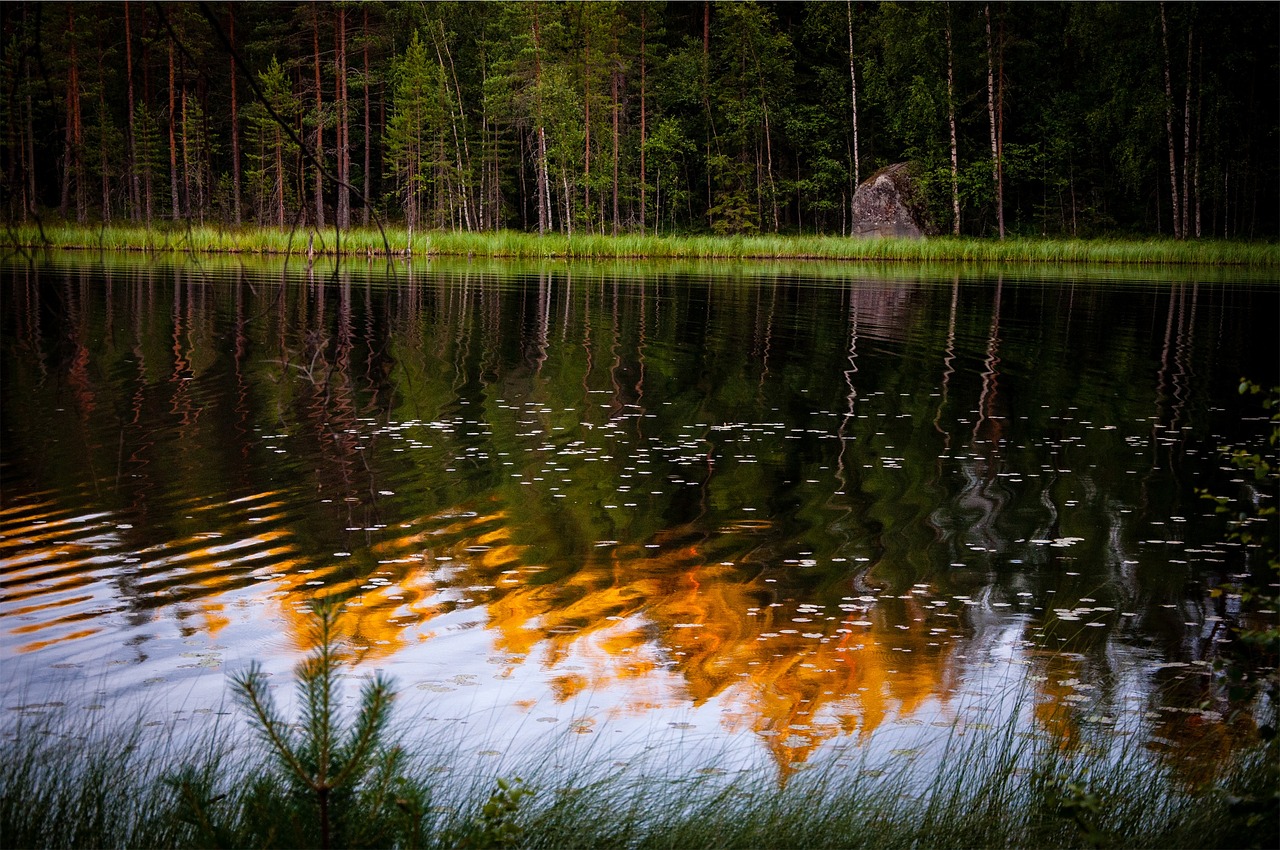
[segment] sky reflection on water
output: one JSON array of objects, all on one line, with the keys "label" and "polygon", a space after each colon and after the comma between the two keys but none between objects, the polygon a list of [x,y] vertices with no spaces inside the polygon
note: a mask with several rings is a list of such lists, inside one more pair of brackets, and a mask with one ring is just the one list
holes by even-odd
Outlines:
[{"label": "sky reflection on water", "polygon": [[784,778],[826,748],[875,746],[914,759],[925,731],[985,730],[1010,721],[1069,741],[1082,729],[1137,728],[1147,746],[1166,746],[1171,723],[1220,747],[1240,733],[1211,668],[1229,611],[1208,592],[1246,564],[1193,487],[1233,484],[1214,448],[1262,427],[1233,391],[1241,373],[1273,382],[1276,287],[1245,282],[1056,280],[904,268],[804,276],[745,268],[420,266],[286,267],[111,260],[3,266],[3,504],[0,508],[0,646],[12,671],[5,707],[38,706],[56,691],[93,685],[85,701],[147,692],[187,713],[219,703],[227,672],[260,658],[281,680],[306,646],[305,602],[316,596],[340,597],[360,666],[392,671],[415,712],[472,723],[498,752],[553,728],[584,735],[607,731],[650,746],[667,738],[767,755]]}]

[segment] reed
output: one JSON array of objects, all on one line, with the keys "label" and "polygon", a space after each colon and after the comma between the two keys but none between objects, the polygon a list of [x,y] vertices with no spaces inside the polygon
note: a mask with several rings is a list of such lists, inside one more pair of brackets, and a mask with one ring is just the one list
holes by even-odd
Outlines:
[{"label": "reed", "polygon": [[[771,772],[730,764],[693,765],[676,747],[619,766],[579,735],[548,741],[543,751],[506,755],[496,767],[478,771],[474,757],[443,730],[408,747],[383,740],[355,760],[367,770],[349,784],[333,783],[330,805],[332,846],[434,848],[728,848],[1100,847],[1275,847],[1280,841],[1280,747],[1274,739],[1224,757],[1220,750],[1203,754],[1213,776],[1192,784],[1159,754],[1122,738],[1127,730],[1095,729],[1071,743],[1028,737],[1013,723],[979,735],[957,731],[917,763],[895,756],[873,764],[863,750],[824,760],[780,783]],[[236,684],[251,723],[225,723],[186,745],[175,745],[171,729],[136,722],[122,729],[104,723],[85,729],[68,708],[20,713],[0,742],[0,847],[324,847],[314,762],[299,770],[263,732],[262,719],[248,694],[258,687],[248,673]],[[299,676],[303,731],[323,721],[312,710],[319,692],[313,666]],[[336,755],[352,756],[367,724],[356,720],[345,743],[334,739]]]},{"label": "reed", "polygon": [[205,225],[145,228],[132,225],[90,226],[58,223],[40,227],[30,224],[11,226],[0,232],[0,246],[12,249],[61,248],[104,251],[143,251],[157,253],[296,255],[305,256],[440,256],[539,259],[825,260],[894,263],[1019,263],[1064,265],[1223,266],[1272,268],[1280,265],[1280,247],[1272,243],[1208,240],[1013,238],[1004,240],[957,237],[917,239],[876,238],[864,239],[809,235],[712,236],[708,235],[659,236],[574,234],[539,235],[512,231],[473,233],[453,231],[416,231],[411,240],[404,228],[357,228],[347,231],[263,227],[239,228]]}]

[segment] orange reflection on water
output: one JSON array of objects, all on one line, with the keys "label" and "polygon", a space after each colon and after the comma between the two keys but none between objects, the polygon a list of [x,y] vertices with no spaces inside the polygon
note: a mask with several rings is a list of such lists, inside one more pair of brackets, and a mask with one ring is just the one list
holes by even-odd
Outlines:
[{"label": "orange reflection on water", "polygon": [[[706,539],[687,530],[668,530],[643,547],[603,541],[585,554],[585,563],[566,573],[531,561],[531,548],[512,540],[505,511],[486,513],[455,511],[407,524],[406,532],[373,547],[383,568],[376,575],[324,586],[325,595],[345,596],[358,588],[342,613],[342,625],[354,637],[362,657],[383,657],[406,645],[406,635],[457,604],[458,595],[484,611],[497,650],[518,661],[540,651],[555,699],[563,701],[623,684],[626,702],[613,710],[627,714],[723,699],[722,722],[730,729],[751,730],[766,739],[785,776],[793,764],[805,761],[825,740],[844,734],[866,736],[888,719],[906,719],[933,697],[945,704],[951,681],[949,639],[958,621],[938,620],[916,595],[859,598],[831,608],[780,601],[758,567],[708,558]],[[304,609],[290,607],[288,615],[300,640],[309,633]],[[651,687],[658,672],[678,677],[679,689]]]}]

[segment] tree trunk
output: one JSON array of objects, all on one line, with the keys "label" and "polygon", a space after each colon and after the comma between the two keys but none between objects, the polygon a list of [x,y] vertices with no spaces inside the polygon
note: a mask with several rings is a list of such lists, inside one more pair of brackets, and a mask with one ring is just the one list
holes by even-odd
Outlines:
[{"label": "tree trunk", "polygon": [[1004,239],[1002,193],[997,132],[996,104],[993,47],[989,3],[984,6],[986,30],[988,69],[987,83],[988,91],[988,108],[990,131],[993,188],[995,193],[999,238]]},{"label": "tree trunk", "polygon": [[111,219],[110,198],[109,162],[105,128],[108,113],[105,100],[105,82],[103,78],[103,71],[105,63],[99,63],[99,153],[101,188],[101,219],[104,224],[109,223]]},{"label": "tree trunk", "polygon": [[[231,128],[233,208],[234,223],[238,226],[242,223],[241,198],[241,171],[240,138],[238,123],[238,113],[236,71],[234,54],[231,58],[230,77],[230,90]],[[235,21],[234,5],[228,8],[228,24],[229,42],[234,53],[235,47],[234,19]]]},{"label": "tree trunk", "polygon": [[71,201],[72,188],[74,183],[77,222],[83,223],[85,216],[83,197],[82,162],[82,132],[78,59],[75,31],[75,4],[68,4],[68,22],[69,62],[67,71],[65,105],[66,109],[66,122],[64,142],[63,177],[59,211],[62,217],[66,217]]},{"label": "tree trunk", "polygon": [[139,178],[139,165],[137,158],[135,119],[135,103],[132,71],[133,73],[131,27],[128,0],[124,4],[126,66],[125,68],[128,112],[127,121],[127,166],[130,174],[129,187],[131,217],[136,223],[141,217],[141,190]]},{"label": "tree trunk", "polygon": [[191,199],[188,122],[187,113],[188,96],[185,86],[185,67],[184,69],[181,96],[181,155],[182,165],[183,207],[184,217],[189,221],[191,217]]},{"label": "tree trunk", "polygon": [[[619,145],[620,141],[619,128],[619,115],[620,105],[618,91],[620,73],[615,66],[611,75],[613,147],[612,204],[612,235],[617,236],[619,228]],[[617,52],[616,33],[615,36],[614,52],[616,57]]]},{"label": "tree trunk", "polygon": [[364,112],[364,187],[362,207],[362,225],[368,226],[370,218],[371,178],[371,157],[372,141],[370,121],[370,95],[371,81],[369,69],[369,47],[368,6],[363,9],[363,32]]},{"label": "tree trunk", "polygon": [[178,186],[177,151],[177,144],[174,124],[176,116],[174,46],[171,37],[168,47],[168,59],[169,81],[168,87],[169,103],[169,119],[168,123],[169,137],[171,200],[171,216],[173,221],[178,222],[181,217]]},{"label": "tree trunk", "polygon": [[465,106],[455,66],[442,23],[441,28],[441,39],[453,81],[458,108],[458,122],[461,126],[461,140],[459,144],[459,132],[456,124],[454,129],[455,139],[455,154],[458,166],[463,218],[468,232],[479,228],[479,213],[477,209],[478,200],[472,195],[472,160],[470,155]]},{"label": "tree trunk", "polygon": [[1159,6],[1161,19],[1162,42],[1164,55],[1165,103],[1167,139],[1168,143],[1170,178],[1173,212],[1172,216],[1175,239],[1182,239],[1177,172],[1175,149],[1172,121],[1173,100],[1168,42],[1168,32],[1165,5],[1162,1]]},{"label": "tree trunk", "polygon": [[285,173],[283,167],[283,130],[278,124],[275,128],[276,178],[275,192],[276,196],[276,226],[284,227],[285,213],[284,201]]},{"label": "tree trunk", "polygon": [[539,190],[540,194],[541,206],[539,214],[540,234],[553,227],[552,206],[552,201],[549,176],[549,162],[548,164],[545,126],[538,126],[538,153],[541,178]]},{"label": "tree trunk", "polygon": [[1190,187],[1189,183],[1191,158],[1191,112],[1193,41],[1193,30],[1189,24],[1187,39],[1187,64],[1186,87],[1184,106],[1184,135],[1182,179],[1182,210],[1181,229],[1185,239],[1190,233],[1189,223],[1190,211]]},{"label": "tree trunk", "polygon": [[584,91],[584,207],[588,230],[594,233],[594,222],[591,212],[590,198],[591,136],[591,85],[592,71],[590,49],[591,44],[590,31],[590,17],[584,22],[584,65],[583,69]]},{"label": "tree trunk", "polygon": [[646,228],[646,53],[647,18],[645,10],[642,6],[641,13],[640,76],[641,83],[640,92],[640,208],[640,233],[644,237]]},{"label": "tree trunk", "polygon": [[772,156],[771,129],[767,104],[762,95],[763,115],[765,127],[766,155],[766,173],[770,189],[773,226],[774,233],[778,232],[780,224],[780,217],[777,197],[778,195],[772,167],[773,163]]},{"label": "tree trunk", "polygon": [[1203,38],[1199,50],[1199,63],[1197,84],[1196,129],[1193,187],[1193,192],[1195,207],[1195,235],[1198,240],[1202,235],[1201,224],[1201,203],[1200,180],[1201,147],[1203,123],[1202,105],[1203,99]]},{"label": "tree trunk", "polygon": [[960,236],[960,204],[958,188],[958,154],[956,120],[955,113],[952,37],[950,6],[949,1],[946,8],[947,79],[948,93],[948,110],[950,137],[953,220],[953,235]]},{"label": "tree trunk", "polygon": [[541,81],[540,28],[538,13],[535,6],[533,22],[534,56],[536,103],[535,130],[537,150],[537,176],[538,230],[540,236],[545,234],[550,224],[550,198],[545,136],[543,121]]},{"label": "tree trunk", "polygon": [[[852,0],[847,0],[848,53],[851,84],[852,138],[853,176],[855,189],[860,181],[860,169],[858,131],[858,114],[854,48],[852,24]],[[948,20],[948,38],[950,33]]]},{"label": "tree trunk", "polygon": [[[34,106],[32,94],[31,67],[32,60],[31,56],[25,56],[23,62],[26,81],[25,113],[26,139],[26,171],[27,203],[24,209],[24,220],[28,213],[34,216],[37,212],[37,192],[35,160]],[[28,8],[23,7],[24,23]]]},{"label": "tree trunk", "polygon": [[323,135],[324,121],[321,82],[321,70],[319,36],[319,13],[317,5],[313,2],[312,6],[313,16],[313,39],[315,82],[316,116],[315,148],[314,153],[316,162],[314,192],[316,227],[320,229],[325,227],[324,214],[323,181],[322,163],[324,158]]},{"label": "tree trunk", "polygon": [[336,225],[341,231],[350,228],[350,195],[349,176],[350,164],[348,123],[346,37],[346,9],[340,5],[336,7],[335,57],[337,81],[336,85],[338,149],[338,177]]},{"label": "tree trunk", "polygon": [[1003,54],[1006,41],[1004,31],[1005,20],[1002,14],[997,41],[997,75],[996,79],[997,87],[996,108],[997,126],[996,166],[997,176],[997,209],[999,236],[1001,240],[1005,238],[1005,220],[1003,200],[1003,130],[1004,114],[1003,103],[1004,75]]}]

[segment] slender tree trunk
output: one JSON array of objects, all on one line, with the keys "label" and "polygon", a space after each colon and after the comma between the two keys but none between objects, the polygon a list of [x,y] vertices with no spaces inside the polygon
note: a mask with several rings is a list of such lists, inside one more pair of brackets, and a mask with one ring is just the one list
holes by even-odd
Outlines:
[{"label": "slender tree trunk", "polygon": [[1193,29],[1189,24],[1187,39],[1187,63],[1186,90],[1184,102],[1182,189],[1182,210],[1181,229],[1185,239],[1190,233],[1189,221],[1190,213],[1190,188],[1189,181],[1191,169],[1191,112],[1193,41]]},{"label": "slender tree trunk", "polygon": [[[471,231],[471,219],[466,191],[465,174],[463,159],[463,134],[459,134],[459,124],[464,111],[460,88],[454,75],[455,91],[457,98],[457,107],[456,112],[452,98],[449,107],[449,114],[454,142],[454,154],[453,158],[458,182],[461,220],[466,230]],[[441,44],[445,44],[446,34],[441,21],[439,41],[433,36],[433,43],[442,72],[445,67],[445,57],[441,50]],[[453,181],[450,179],[450,208],[458,206],[453,199]],[[450,67],[452,62],[450,56]]]},{"label": "slender tree trunk", "polygon": [[993,188],[995,193],[999,238],[1004,239],[1002,193],[997,132],[996,103],[993,46],[989,3],[984,6],[986,30],[988,69],[987,83],[988,91],[988,107],[990,131]]},{"label": "slender tree trunk", "polygon": [[174,46],[171,38],[168,47],[168,59],[169,81],[168,87],[169,103],[169,119],[168,124],[169,138],[171,200],[171,213],[173,222],[179,221],[181,217],[181,209],[179,200],[177,158],[177,143],[175,130],[176,112]]},{"label": "slender tree trunk", "polygon": [[[26,139],[26,172],[27,201],[24,210],[24,219],[29,214],[33,216],[37,213],[37,192],[35,160],[34,107],[32,94],[31,65],[32,60],[30,56],[24,58],[24,75],[26,79],[25,115]],[[27,13],[24,7],[24,19]]]},{"label": "slender tree trunk", "polygon": [[75,185],[77,204],[77,220],[81,219],[79,207],[80,161],[79,90],[77,50],[76,45],[74,3],[67,6],[68,22],[69,61],[66,79],[65,110],[65,126],[62,185],[59,213],[65,219],[70,205],[73,181]]},{"label": "slender tree trunk", "polygon": [[860,171],[858,126],[857,88],[856,84],[855,61],[852,22],[852,0],[847,0],[847,18],[849,70],[851,82],[852,138],[853,172],[855,190],[860,181]]},{"label": "slender tree trunk", "polygon": [[1230,208],[1230,184],[1229,180],[1230,172],[1230,166],[1228,164],[1224,166],[1223,179],[1223,227],[1222,232],[1224,240],[1228,238],[1229,229],[1228,224]]},{"label": "slender tree trunk", "polygon": [[1170,178],[1173,212],[1172,216],[1175,239],[1182,239],[1177,172],[1175,149],[1172,120],[1173,99],[1168,41],[1168,31],[1165,5],[1162,1],[1159,6],[1161,19],[1162,42],[1164,55],[1165,104],[1167,137],[1168,143]]},{"label": "slender tree trunk", "polygon": [[190,178],[189,141],[188,133],[189,129],[187,113],[188,95],[185,89],[185,74],[181,96],[181,146],[183,201],[184,218],[191,219],[191,193]]},{"label": "slender tree trunk", "polygon": [[275,131],[276,184],[275,188],[276,202],[276,222],[277,226],[283,227],[285,222],[285,193],[286,177],[283,166],[283,129],[277,125]]},{"label": "slender tree trunk", "polygon": [[709,226],[713,224],[713,215],[712,178],[710,165],[712,144],[714,129],[712,122],[709,95],[709,24],[711,11],[710,0],[704,0],[702,73],[701,78],[703,100],[707,115],[706,158],[708,165],[706,170],[707,206],[707,218]]},{"label": "slender tree trunk", "polygon": [[105,126],[107,115],[107,109],[105,101],[105,87],[103,73],[104,64],[99,63],[99,155],[101,190],[101,216],[103,223],[109,223],[111,219],[110,196],[109,161],[106,139]]},{"label": "slender tree trunk", "polygon": [[313,16],[313,37],[316,109],[315,158],[317,163],[315,171],[314,196],[316,227],[322,230],[325,226],[324,215],[323,176],[320,164],[324,161],[323,131],[324,121],[321,83],[322,85],[319,37],[319,13],[317,4],[313,2],[312,6]]},{"label": "slender tree trunk", "polygon": [[773,173],[773,167],[771,137],[771,128],[767,103],[762,94],[763,116],[765,127],[766,155],[766,173],[770,190],[774,233],[778,232],[780,225],[780,218],[777,189]]},{"label": "slender tree trunk", "polygon": [[347,58],[346,43],[346,8],[338,4],[336,8],[335,56],[337,80],[336,85],[338,149],[338,174],[339,182],[337,194],[336,226],[343,231],[350,227],[350,192],[349,179],[350,163],[348,117]]},{"label": "slender tree trunk", "polygon": [[540,236],[545,234],[550,224],[550,197],[546,150],[545,131],[543,120],[541,80],[540,25],[537,8],[535,7],[533,22],[534,56],[536,103],[536,123],[535,130],[537,150],[537,176],[538,230]]},{"label": "slender tree trunk", "polygon": [[1004,32],[1005,20],[1002,14],[997,42],[997,96],[996,100],[997,132],[996,160],[997,180],[997,203],[998,227],[1000,239],[1005,239],[1005,213],[1003,201],[1003,128],[1005,111],[1003,107],[1004,73],[1003,56],[1006,39]]},{"label": "slender tree trunk", "polygon": [[362,225],[368,226],[370,218],[370,200],[372,196],[371,179],[371,157],[372,141],[370,119],[370,89],[372,84],[369,68],[369,43],[368,6],[363,8],[363,37],[364,119],[364,188],[362,206]]},{"label": "slender tree trunk", "polygon": [[458,123],[461,127],[461,139],[459,143],[459,132],[455,124],[455,153],[458,165],[463,218],[468,231],[480,228],[478,202],[472,192],[473,188],[472,182],[473,168],[469,147],[469,134],[466,121],[466,111],[456,69],[442,23],[441,28],[441,40],[453,80],[458,109]]},{"label": "slender tree trunk", "polygon": [[1200,180],[1201,147],[1203,123],[1202,103],[1203,99],[1203,38],[1199,50],[1199,63],[1197,85],[1196,124],[1196,138],[1194,148],[1195,154],[1194,165],[1193,192],[1195,207],[1195,235],[1197,239],[1201,238],[1201,203]]},{"label": "slender tree trunk", "polygon": [[[238,123],[237,76],[235,61],[233,56],[230,61],[230,89],[231,129],[233,208],[234,223],[238,226],[242,223],[241,194],[241,170],[240,135]],[[233,5],[228,7],[228,30],[229,42],[234,52],[235,46],[235,35],[234,26],[235,14]]]},{"label": "slender tree trunk", "polygon": [[[612,234],[616,236],[619,229],[619,147],[620,143],[619,124],[620,103],[618,90],[620,73],[615,66],[611,75],[613,142],[612,208]],[[614,53],[617,56],[617,41],[615,32]]]},{"label": "slender tree trunk", "polygon": [[540,234],[553,226],[552,203],[548,163],[545,126],[538,126],[538,146],[539,166],[541,174],[540,190],[540,196],[542,207],[539,214],[540,228]]},{"label": "slender tree trunk", "polygon": [[135,102],[133,84],[133,75],[131,24],[129,10],[129,1],[125,0],[124,9],[126,65],[125,69],[128,113],[127,122],[127,166],[130,174],[129,187],[131,217],[136,223],[141,217],[141,190],[139,178],[139,166],[137,154],[135,120]]},{"label": "slender tree trunk", "polygon": [[647,21],[646,10],[642,7],[641,16],[640,72],[641,76],[640,99],[640,213],[640,234],[645,236],[646,226],[646,51]]},{"label": "slender tree trunk", "polygon": [[960,204],[958,188],[958,154],[954,91],[954,80],[951,19],[950,12],[950,2],[946,8],[947,77],[948,107],[950,138],[953,220],[953,234],[959,237],[961,228],[960,217]]},{"label": "slender tree trunk", "polygon": [[591,157],[591,86],[592,72],[590,48],[591,44],[590,16],[584,20],[584,64],[583,71],[584,93],[584,206],[585,216],[589,232],[594,232],[594,221],[591,213],[590,194],[591,190],[590,179]]}]

